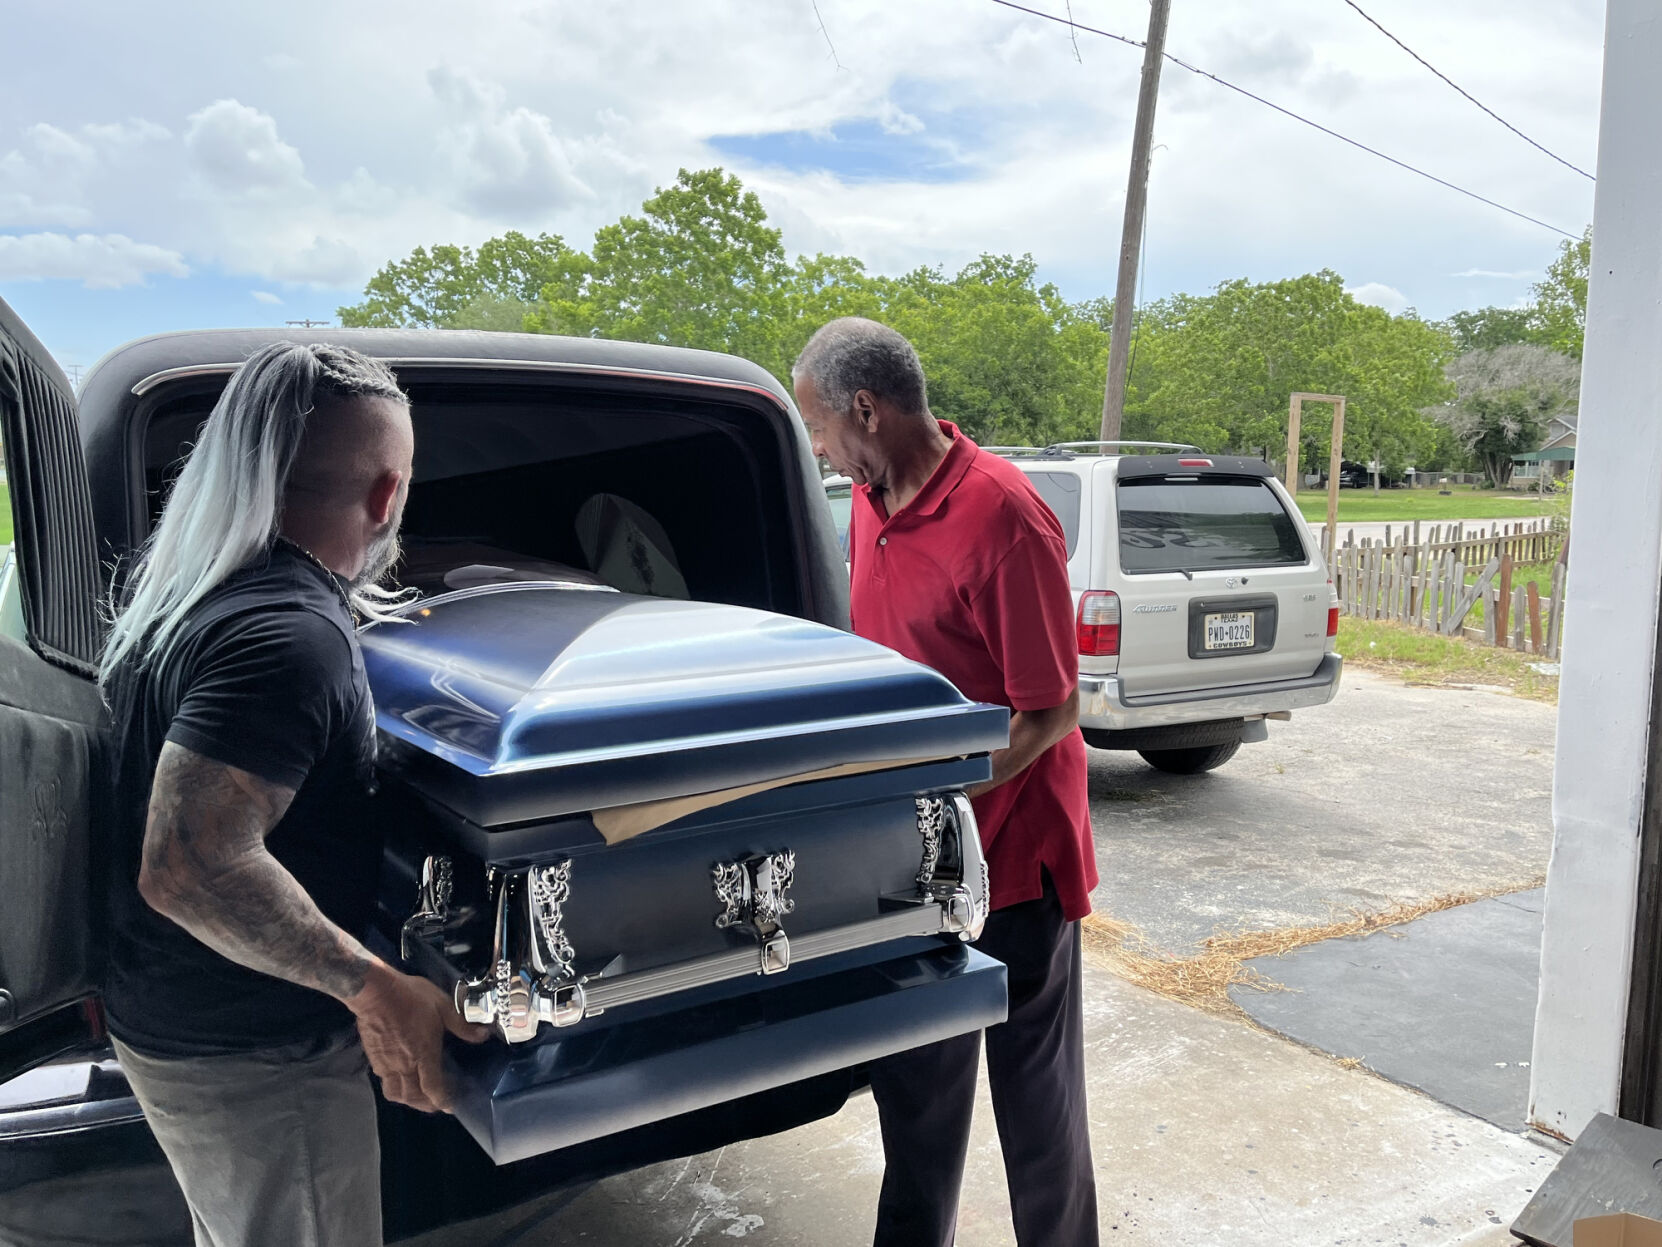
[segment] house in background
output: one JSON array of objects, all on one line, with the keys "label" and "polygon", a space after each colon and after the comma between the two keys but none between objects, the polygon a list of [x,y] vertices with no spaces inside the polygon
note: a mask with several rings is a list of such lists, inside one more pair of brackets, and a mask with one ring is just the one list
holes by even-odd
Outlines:
[{"label": "house in background", "polygon": [[1550,420],[1543,444],[1536,451],[1513,455],[1514,469],[1511,482],[1513,488],[1538,488],[1542,484],[1541,477],[1544,472],[1547,485],[1574,469],[1578,416],[1576,412],[1564,412]]}]

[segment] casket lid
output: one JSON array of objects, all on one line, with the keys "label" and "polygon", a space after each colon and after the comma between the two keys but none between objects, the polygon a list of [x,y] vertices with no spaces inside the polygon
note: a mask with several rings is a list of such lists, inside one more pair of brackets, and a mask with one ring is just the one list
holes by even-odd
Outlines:
[{"label": "casket lid", "polygon": [[411,780],[474,822],[493,825],[752,784],[839,765],[961,756],[1000,748],[1007,739],[1007,710],[968,702],[945,677],[874,643],[820,624],[742,607],[661,599],[539,583],[495,585],[427,599],[406,611],[407,621],[365,628],[361,644],[382,732],[407,746],[389,751],[392,770],[416,753],[448,763],[444,771],[406,765]]}]

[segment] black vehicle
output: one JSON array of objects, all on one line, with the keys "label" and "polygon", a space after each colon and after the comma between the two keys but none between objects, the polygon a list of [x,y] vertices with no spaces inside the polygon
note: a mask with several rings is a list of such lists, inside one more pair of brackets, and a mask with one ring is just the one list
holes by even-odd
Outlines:
[{"label": "black vehicle", "polygon": [[[496,1025],[498,1039],[457,1056],[458,1115],[427,1117],[381,1102],[383,1204],[389,1240],[481,1215],[555,1189],[836,1113],[874,1058],[1003,1019],[1003,968],[966,946],[987,914],[987,881],[966,789],[991,773],[987,755],[1006,741],[1006,711],[968,703],[940,676],[847,633],[847,579],[816,468],[788,397],[761,368],[717,354],[581,339],[433,331],[229,331],[160,335],[115,350],[87,376],[79,401],[25,326],[0,302],[0,425],[16,527],[16,548],[0,553],[0,1242],[189,1241],[184,1205],[104,1038],[98,1001],[106,748],[94,675],[106,578],[148,535],[175,469],[237,362],[268,341],[327,339],[388,360],[411,396],[419,450],[405,518],[406,580],[423,591],[411,624],[367,628],[364,660],[378,704],[386,852],[372,946],[449,989],[467,1017]],[[661,580],[644,592],[607,542],[619,534],[649,548]]]},{"label": "black vehicle", "polygon": [[[1350,461],[1341,461],[1340,484],[1342,488],[1373,488],[1373,470],[1366,464]],[[1379,475],[1380,487],[1393,488],[1402,485],[1405,478],[1401,475],[1382,470]]]}]

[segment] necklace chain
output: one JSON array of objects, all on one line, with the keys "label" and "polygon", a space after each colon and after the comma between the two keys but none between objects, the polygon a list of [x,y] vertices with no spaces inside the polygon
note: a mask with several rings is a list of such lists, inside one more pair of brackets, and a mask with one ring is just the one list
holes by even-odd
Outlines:
[{"label": "necklace chain", "polygon": [[349,617],[355,626],[359,622],[358,615],[339,579],[319,558],[303,545],[284,535],[279,535],[277,540],[293,549],[323,573],[336,594]]}]

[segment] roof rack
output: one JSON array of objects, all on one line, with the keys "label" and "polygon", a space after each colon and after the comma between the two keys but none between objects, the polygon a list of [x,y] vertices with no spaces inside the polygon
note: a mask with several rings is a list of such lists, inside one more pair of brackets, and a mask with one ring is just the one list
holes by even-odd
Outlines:
[{"label": "roof rack", "polygon": [[983,445],[980,449],[1003,456],[1042,456],[1054,449],[1031,446],[999,445]]},{"label": "roof rack", "polygon": [[1103,447],[1132,447],[1142,449],[1203,453],[1199,447],[1189,443],[1178,443],[1126,440],[1059,442],[1047,447],[1047,451],[1085,451]]}]

